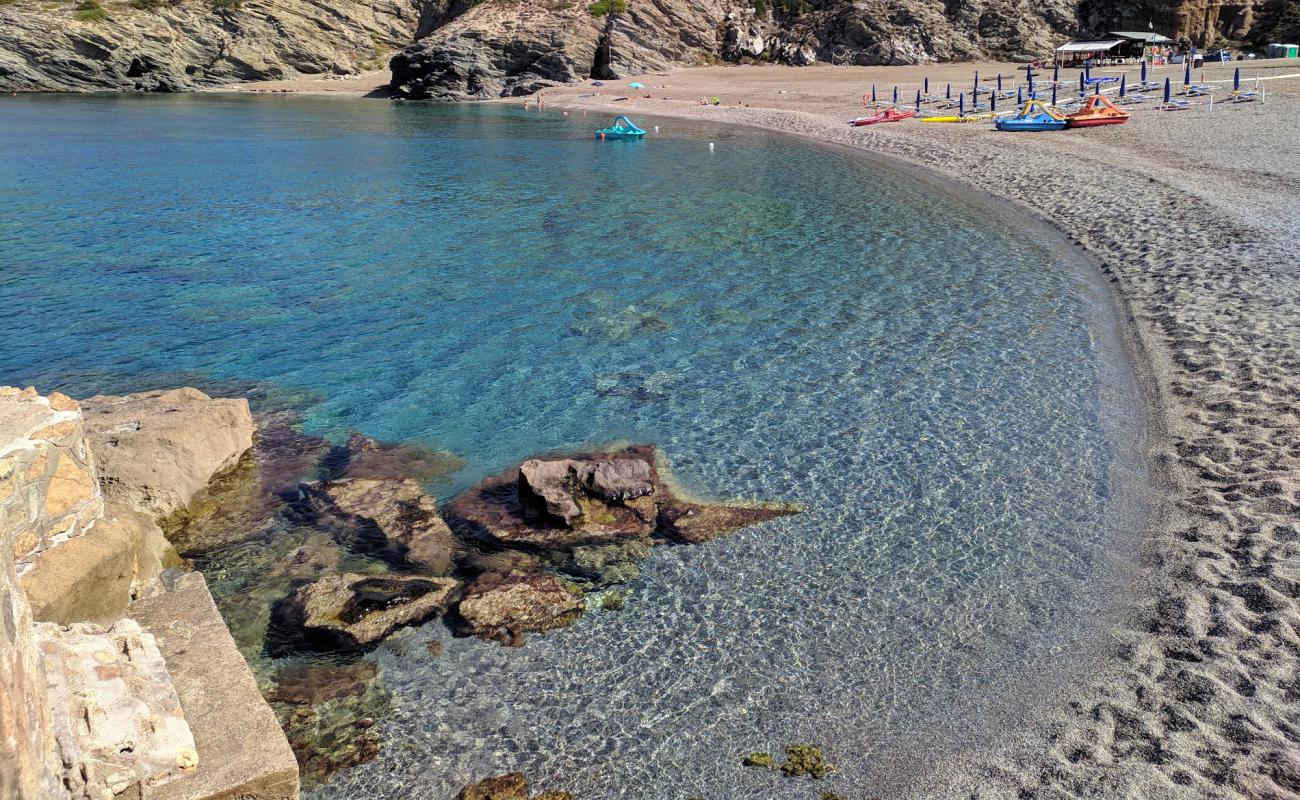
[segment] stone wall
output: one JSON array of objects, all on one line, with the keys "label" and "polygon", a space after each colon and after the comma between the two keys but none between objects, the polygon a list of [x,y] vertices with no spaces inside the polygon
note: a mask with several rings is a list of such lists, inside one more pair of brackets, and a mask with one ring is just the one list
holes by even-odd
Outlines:
[{"label": "stone wall", "polygon": [[28,571],[41,553],[58,544],[87,532],[103,514],[103,499],[95,476],[93,456],[86,440],[80,407],[76,402],[56,392],[42,398],[33,389],[19,390],[13,387],[0,387],[0,526],[11,539],[8,544],[18,575]]},{"label": "stone wall", "polygon": [[80,417],[76,404],[58,395],[42,399],[33,391],[19,391],[7,387],[0,390],[0,798],[53,798],[61,795],[50,727],[45,676],[33,635],[31,611],[18,582],[19,566],[29,566],[35,555],[58,540],[78,533],[92,523],[99,496],[89,469],[90,456],[79,436]]}]

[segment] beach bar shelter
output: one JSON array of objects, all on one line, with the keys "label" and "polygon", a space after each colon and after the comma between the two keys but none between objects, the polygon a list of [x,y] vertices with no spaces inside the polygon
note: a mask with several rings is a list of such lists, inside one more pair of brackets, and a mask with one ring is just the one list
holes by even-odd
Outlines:
[{"label": "beach bar shelter", "polygon": [[1144,60],[1151,64],[1166,63],[1175,42],[1168,37],[1151,31],[1146,32],[1136,31],[1115,31],[1107,33],[1107,39],[1120,39],[1124,43],[1110,55],[1125,59]]},{"label": "beach bar shelter", "polygon": [[1122,39],[1111,39],[1101,40],[1073,41],[1057,47],[1055,51],[1056,65],[1068,67],[1077,66],[1095,59],[1112,57],[1112,52],[1125,43]]}]

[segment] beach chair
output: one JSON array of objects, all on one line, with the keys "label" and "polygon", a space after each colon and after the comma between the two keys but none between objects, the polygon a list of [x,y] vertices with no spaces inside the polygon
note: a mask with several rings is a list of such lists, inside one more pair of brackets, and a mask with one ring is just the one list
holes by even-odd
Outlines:
[{"label": "beach chair", "polygon": [[1233,92],[1231,102],[1238,103],[1252,102],[1260,99],[1260,92],[1253,90],[1240,90]]}]

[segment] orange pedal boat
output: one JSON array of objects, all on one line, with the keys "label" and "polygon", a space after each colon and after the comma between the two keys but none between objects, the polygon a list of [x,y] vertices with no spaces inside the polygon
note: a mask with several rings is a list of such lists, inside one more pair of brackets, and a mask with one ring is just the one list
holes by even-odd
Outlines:
[{"label": "orange pedal boat", "polygon": [[1098,126],[1112,124],[1120,124],[1128,121],[1131,115],[1126,111],[1118,107],[1106,97],[1101,95],[1095,95],[1088,98],[1084,106],[1078,111],[1067,116],[1069,128]]}]

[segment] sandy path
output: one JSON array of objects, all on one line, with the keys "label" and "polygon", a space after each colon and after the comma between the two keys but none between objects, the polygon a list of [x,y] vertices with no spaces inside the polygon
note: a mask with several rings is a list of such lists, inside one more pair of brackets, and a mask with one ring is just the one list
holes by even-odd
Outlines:
[{"label": "sandy path", "polygon": [[[972,65],[935,68],[706,68],[641,77],[652,100],[609,85],[596,97],[589,86],[546,91],[547,107],[654,114],[758,125],[899,157],[986,190],[1047,219],[1092,254],[1116,288],[1130,318],[1130,344],[1153,395],[1152,457],[1168,489],[1145,553],[1143,602],[1114,643],[1110,669],[1089,685],[1076,687],[1038,733],[1007,736],[1019,749],[976,763],[936,765],[936,774],[918,776],[915,797],[1300,798],[1300,416],[1300,262],[1300,78],[1267,79],[1268,102],[1176,112],[1140,111],[1127,126],[1053,134],[998,134],[984,125],[903,124],[852,130],[843,121],[861,113],[861,96],[874,80],[881,98],[899,83],[901,98],[912,97],[927,71],[933,93],[949,80],[969,87]],[[1247,63],[1247,79],[1295,74],[1295,61]],[[1207,80],[1230,81],[1233,65],[1207,67]],[[1012,71],[1012,65],[982,65],[983,76]],[[717,95],[721,106],[700,106],[697,98]]]}]

